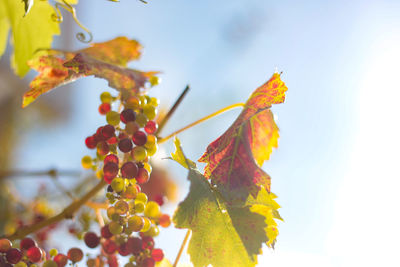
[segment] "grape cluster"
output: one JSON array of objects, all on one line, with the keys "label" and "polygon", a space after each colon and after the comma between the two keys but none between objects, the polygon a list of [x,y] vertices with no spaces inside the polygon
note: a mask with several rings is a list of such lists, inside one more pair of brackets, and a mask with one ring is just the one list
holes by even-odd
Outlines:
[{"label": "grape cluster", "polygon": [[70,262],[73,264],[82,260],[83,256],[82,250],[78,248],[71,248],[66,255],[60,253],[55,249],[51,249],[48,254],[40,247],[37,244],[33,239],[26,237],[20,241],[19,246],[14,246],[10,240],[6,239],[0,239],[0,266],[9,267],[7,266],[25,267],[29,266],[32,267],[36,267],[40,265],[44,267],[64,267]]},{"label": "grape cluster", "polygon": [[[96,149],[97,153],[95,158],[88,156],[82,158],[83,168],[95,170],[99,178],[104,180],[109,184],[106,195],[109,205],[107,209],[107,222],[101,229],[100,234],[90,231],[85,233],[83,239],[88,248],[100,247],[102,255],[95,258],[90,258],[87,262],[87,266],[97,266],[99,261],[104,263],[104,256],[109,266],[118,266],[118,259],[115,255],[129,256],[129,262],[126,267],[135,266],[154,267],[156,262],[161,261],[164,257],[162,249],[154,248],[154,242],[153,238],[159,234],[159,226],[168,227],[172,221],[168,215],[161,212],[160,205],[154,201],[148,201],[147,195],[141,191],[141,185],[148,182],[152,169],[149,163],[150,157],[154,155],[158,149],[156,133],[158,127],[155,120],[157,113],[158,99],[144,95],[135,95],[129,92],[122,92],[119,97],[113,97],[109,92],[103,92],[100,97],[102,103],[99,107],[99,113],[105,115],[107,124],[98,128],[95,134],[86,138],[85,142],[88,149]],[[112,110],[113,103],[120,101],[121,112]]]}]

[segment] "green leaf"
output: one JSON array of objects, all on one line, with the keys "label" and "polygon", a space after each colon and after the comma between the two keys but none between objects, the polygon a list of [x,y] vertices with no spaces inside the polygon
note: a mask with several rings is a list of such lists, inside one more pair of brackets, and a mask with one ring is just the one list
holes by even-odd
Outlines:
[{"label": "green leaf", "polygon": [[[191,183],[188,195],[179,205],[172,220],[177,228],[191,229],[192,233],[188,248],[192,263],[196,266],[206,266],[211,265],[215,267],[224,266],[236,267],[255,266],[257,262],[257,255],[261,253],[262,244],[266,243],[273,246],[278,231],[271,211],[278,209],[279,205],[273,200],[275,195],[268,193],[265,189],[261,190],[256,199],[250,196],[248,200],[242,205],[236,205],[226,201],[219,192],[217,187],[213,187],[203,175],[196,169],[194,164],[186,164],[189,168],[188,178]],[[172,157],[180,163],[188,161],[180,146],[180,141],[175,139],[176,151]]]},{"label": "green leaf", "polygon": [[175,152],[171,153],[172,159],[179,163],[180,164],[187,169],[189,168],[188,164],[192,167],[196,168],[196,164],[192,161],[188,159],[186,159],[181,148],[181,144],[179,139],[176,136],[174,139],[174,143],[176,150]]},{"label": "green leaf", "polygon": [[4,49],[6,45],[8,29],[7,25],[11,26],[11,42],[14,47],[14,51],[11,57],[11,64],[18,75],[22,77],[30,70],[26,62],[32,58],[35,52],[39,49],[46,49],[50,48],[54,35],[60,34],[59,23],[52,20],[52,16],[55,12],[52,6],[46,1],[36,1],[27,15],[24,17],[25,12],[24,3],[18,0],[6,0],[0,1],[0,56],[4,53]]}]

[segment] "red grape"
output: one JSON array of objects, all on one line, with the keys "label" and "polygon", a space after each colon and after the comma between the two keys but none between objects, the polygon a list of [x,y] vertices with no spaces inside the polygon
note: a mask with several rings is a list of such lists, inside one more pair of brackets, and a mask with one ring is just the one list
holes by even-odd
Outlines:
[{"label": "red grape", "polygon": [[159,194],[158,194],[154,197],[154,201],[158,203],[160,207],[161,206],[164,204],[164,199],[163,195]]},{"label": "red grape", "polygon": [[121,121],[126,124],[126,123],[131,121],[135,121],[136,117],[136,113],[131,109],[126,109],[121,112],[120,117]]},{"label": "red grape", "polygon": [[109,230],[108,225],[104,225],[101,229],[101,236],[106,239],[108,239],[112,237],[113,236],[111,232]]},{"label": "red grape", "polygon": [[117,137],[114,136],[114,137],[109,138],[106,142],[111,145],[114,144],[116,144],[118,141]]},{"label": "red grape", "polygon": [[90,248],[94,248],[98,246],[100,242],[100,238],[93,232],[87,232],[84,236],[84,241],[86,245]]},{"label": "red grape", "polygon": [[27,254],[26,254],[30,261],[35,263],[41,261],[41,260],[43,256],[41,249],[36,246],[32,246],[27,250]]},{"label": "red grape", "polygon": [[131,151],[133,146],[131,140],[127,138],[120,140],[118,144],[118,148],[119,148],[121,152],[127,153]]},{"label": "red grape", "polygon": [[155,133],[158,128],[158,126],[156,122],[154,121],[148,121],[145,126],[144,128],[146,132],[146,133],[151,134]]},{"label": "red grape", "polygon": [[144,145],[147,141],[147,137],[146,133],[145,133],[142,131],[136,131],[133,135],[132,140],[136,145],[140,146]]},{"label": "red grape", "polygon": [[154,260],[154,261],[158,262],[162,260],[164,258],[164,254],[162,250],[160,249],[153,249],[151,253],[151,255]]},{"label": "red grape", "polygon": [[101,133],[105,139],[106,140],[107,140],[115,135],[115,130],[114,126],[108,124],[106,125],[102,128]]},{"label": "red grape", "polygon": [[97,144],[97,150],[98,154],[104,156],[108,154],[110,150],[109,145],[104,141],[102,141]]},{"label": "red grape", "polygon": [[20,243],[20,246],[21,250],[28,250],[28,249],[37,245],[35,241],[32,239],[28,237],[27,237],[23,239],[22,239]]},{"label": "red grape", "polygon": [[105,177],[107,177],[107,179],[111,179],[117,176],[119,169],[118,164],[117,164],[114,162],[107,162],[103,167],[104,178]]},{"label": "red grape", "polygon": [[128,249],[130,248],[128,247],[127,243],[122,243],[119,247],[118,249],[118,253],[122,256],[126,256],[130,254],[132,252]]},{"label": "red grape", "polygon": [[111,154],[107,155],[104,159],[104,164],[108,164],[106,163],[111,162],[118,164],[119,162],[119,158],[114,154]]},{"label": "red grape", "polygon": [[76,262],[77,262],[81,261],[83,257],[83,253],[81,249],[79,248],[72,248],[70,249],[69,249],[68,253],[68,257],[71,261],[75,263]]},{"label": "red grape", "polygon": [[99,106],[98,110],[101,115],[107,115],[105,114],[111,110],[111,105],[108,103],[103,103]]},{"label": "red grape", "polygon": [[20,250],[16,248],[10,248],[6,253],[6,259],[9,263],[14,264],[18,263],[21,259],[22,258],[22,254]]},{"label": "red grape", "polygon": [[152,237],[148,236],[145,236],[141,239],[143,240],[142,247],[143,249],[147,249],[152,250],[154,247],[154,239]]},{"label": "red grape", "polygon": [[130,237],[127,241],[127,246],[131,253],[135,255],[139,255],[142,250],[142,240],[140,238],[134,237]]},{"label": "red grape", "polygon": [[140,266],[145,267],[154,267],[155,265],[155,260],[152,258],[145,258],[147,259],[143,260]]},{"label": "red grape", "polygon": [[113,254],[118,248],[115,242],[110,239],[107,239],[106,241],[102,243],[102,247],[104,251],[108,254]]},{"label": "red grape", "polygon": [[85,141],[86,146],[90,149],[92,149],[96,148],[97,144],[97,141],[96,141],[94,136],[90,136],[86,138]]},{"label": "red grape", "polygon": [[135,178],[136,178],[138,184],[140,184],[147,183],[149,179],[149,175],[148,171],[144,168],[140,168],[139,167],[138,172]]},{"label": "red grape", "polygon": [[58,267],[65,267],[63,266],[67,265],[68,261],[68,257],[65,255],[60,253],[58,254],[54,257],[54,261],[57,263]]},{"label": "red grape", "polygon": [[0,253],[4,253],[8,251],[12,246],[12,244],[10,240],[3,238],[5,239],[0,239]]},{"label": "red grape", "polygon": [[137,163],[131,162],[127,162],[123,164],[121,168],[121,173],[122,177],[130,179],[135,178],[138,173],[138,168],[136,164]]},{"label": "red grape", "polygon": [[107,262],[109,267],[117,267],[119,266],[118,259],[115,255],[112,255],[107,258]]}]

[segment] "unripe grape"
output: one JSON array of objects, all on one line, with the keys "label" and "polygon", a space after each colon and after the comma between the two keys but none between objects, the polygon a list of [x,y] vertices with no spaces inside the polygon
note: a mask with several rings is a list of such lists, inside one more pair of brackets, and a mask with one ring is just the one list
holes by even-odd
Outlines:
[{"label": "unripe grape", "polygon": [[144,215],[148,217],[157,218],[160,216],[160,211],[161,213],[160,207],[157,203],[153,201],[149,201],[146,206],[146,207],[144,211]]},{"label": "unripe grape", "polygon": [[104,156],[108,154],[110,150],[110,148],[108,144],[104,141],[102,141],[97,144],[97,153],[100,155]]},{"label": "unripe grape", "polygon": [[86,138],[85,141],[86,146],[90,149],[92,149],[96,148],[97,144],[97,141],[96,141],[94,136],[90,136]]},{"label": "unripe grape", "polygon": [[138,109],[140,106],[140,102],[139,98],[135,97],[131,97],[126,100],[125,107],[133,110]]},{"label": "unripe grape", "polygon": [[41,261],[42,257],[43,257],[41,249],[36,246],[33,246],[28,249],[26,254],[30,261],[35,263]]},{"label": "unripe grape", "polygon": [[153,261],[159,262],[163,260],[164,256],[164,254],[162,250],[160,249],[153,249],[151,253],[151,257],[155,260]]},{"label": "unripe grape", "polygon": [[109,111],[106,115],[106,120],[108,124],[115,126],[119,124],[120,120],[120,114],[117,112],[113,111]]},{"label": "unripe grape", "polygon": [[156,132],[158,128],[158,126],[156,122],[151,120],[147,122],[144,128],[147,134],[152,134]]},{"label": "unripe grape", "polygon": [[101,115],[106,115],[111,109],[111,105],[108,103],[103,103],[99,106],[98,110]]},{"label": "unripe grape", "polygon": [[43,267],[58,267],[58,265],[55,261],[51,260],[47,260],[47,261],[43,263]]},{"label": "unripe grape", "polygon": [[146,194],[141,192],[141,193],[138,194],[136,198],[136,201],[142,202],[142,203],[146,204],[148,200],[148,198]]},{"label": "unripe grape", "polygon": [[137,146],[141,146],[145,144],[147,141],[147,137],[146,133],[145,133],[142,131],[138,131],[133,134],[132,140]]},{"label": "unripe grape", "polygon": [[121,173],[122,177],[126,178],[131,179],[136,177],[138,172],[138,168],[136,163],[132,162],[129,161],[129,162],[124,163],[121,168]]},{"label": "unripe grape", "polygon": [[145,217],[143,217],[144,221],[144,225],[141,231],[141,232],[145,232],[149,231],[149,230],[151,227],[151,222],[149,218]]},{"label": "unripe grape", "polygon": [[128,135],[132,135],[137,131],[141,128],[140,127],[136,122],[131,121],[127,123],[125,127],[125,131]]},{"label": "unripe grape", "polygon": [[50,258],[51,257],[55,257],[58,253],[57,249],[53,248],[49,251]]},{"label": "unripe grape", "polygon": [[9,263],[14,264],[18,263],[21,259],[22,258],[22,254],[20,250],[16,248],[10,248],[6,253],[6,259]]},{"label": "unripe grape", "polygon": [[149,104],[150,104],[155,107],[157,107],[159,104],[159,99],[158,99],[155,97],[151,97]]},{"label": "unripe grape", "polygon": [[150,77],[149,81],[151,85],[151,86],[155,86],[159,84],[160,84],[161,80],[162,79],[156,76],[151,76],[153,77]]},{"label": "unripe grape", "polygon": [[98,237],[96,233],[92,232],[86,232],[84,236],[84,241],[86,245],[90,248],[94,248],[98,246],[100,242],[100,238]]},{"label": "unripe grape", "polygon": [[140,213],[144,212],[145,206],[146,205],[142,202],[135,202],[135,204],[134,208],[136,213]]},{"label": "unripe grape", "polygon": [[156,108],[150,104],[146,104],[143,108],[143,112],[149,120],[153,120],[156,117],[157,113]]},{"label": "unripe grape", "polygon": [[118,193],[122,192],[123,191],[125,186],[125,182],[124,179],[118,177],[114,179],[113,179],[111,183],[111,186],[114,191]]},{"label": "unripe grape", "polygon": [[151,225],[150,229],[143,234],[153,237],[154,237],[158,236],[160,231],[159,230],[158,226],[156,225]]},{"label": "unripe grape", "polygon": [[127,124],[126,123],[133,121],[135,121],[136,117],[136,113],[131,109],[126,109],[122,111],[120,115],[120,119],[123,123]]},{"label": "unripe grape", "polygon": [[143,168],[147,170],[149,174],[152,172],[152,168],[150,164],[147,162],[143,162]]},{"label": "unripe grape", "polygon": [[12,244],[10,240],[3,238],[4,239],[0,239],[0,253],[4,253],[8,251],[12,246]]},{"label": "unripe grape", "polygon": [[148,119],[146,115],[142,113],[138,113],[136,117],[136,121],[140,127],[144,127],[146,124],[148,120]]},{"label": "unripe grape", "polygon": [[140,103],[142,107],[147,104],[147,99],[145,95],[139,95]]},{"label": "unripe grape", "polygon": [[154,155],[158,150],[158,145],[156,144],[151,147],[145,149],[147,150],[147,155],[150,157]]},{"label": "unripe grape", "polygon": [[57,263],[58,267],[65,267],[63,266],[67,265],[68,261],[68,257],[65,255],[60,253],[56,255],[53,260]]},{"label": "unripe grape", "polygon": [[138,232],[143,229],[144,223],[144,219],[141,217],[136,215],[132,215],[128,220],[128,228],[133,231],[136,232]]},{"label": "unripe grape", "polygon": [[142,184],[147,183],[150,177],[148,171],[144,168],[139,168],[138,172],[135,178],[136,178],[136,180],[138,184]]},{"label": "unripe grape", "polygon": [[106,239],[108,239],[112,237],[112,233],[109,230],[108,225],[109,224],[105,225],[101,228],[101,236]]},{"label": "unripe grape", "polygon": [[113,221],[109,223],[109,228],[110,232],[114,235],[118,235],[118,234],[122,233],[123,229],[123,226],[118,223],[120,222],[114,221]]},{"label": "unripe grape", "polygon": [[110,239],[107,239],[106,241],[102,243],[102,247],[105,253],[106,252],[108,254],[113,254],[118,248],[115,242]]},{"label": "unripe grape", "polygon": [[27,267],[27,264],[25,262],[21,261],[19,262],[18,263],[13,266],[15,267]]},{"label": "unripe grape", "polygon": [[118,147],[121,152],[126,153],[130,152],[132,149],[133,145],[130,139],[129,138],[125,138],[125,139],[120,140],[118,144]]},{"label": "unripe grape", "polygon": [[122,200],[120,200],[116,202],[114,206],[116,210],[116,213],[120,214],[118,215],[123,215],[127,213],[129,209],[129,206],[127,202]]},{"label": "unripe grape", "polygon": [[100,99],[102,103],[111,103],[113,99],[112,95],[108,92],[103,92],[102,94],[101,92]]},{"label": "unripe grape", "polygon": [[157,138],[153,135],[148,135],[147,138],[147,140],[144,146],[146,147],[144,148],[150,148],[154,146],[154,144],[155,146],[157,142]]},{"label": "unripe grape", "polygon": [[137,189],[136,187],[132,185],[128,185],[126,188],[126,189],[123,193],[124,198],[131,199],[135,199],[138,193]]},{"label": "unripe grape", "polygon": [[136,146],[132,151],[132,156],[135,161],[141,161],[145,160],[147,156],[147,152],[145,148],[141,146]]},{"label": "unripe grape", "polygon": [[86,169],[90,169],[92,166],[92,158],[89,156],[87,155],[83,157],[81,161],[82,165],[83,168]]}]

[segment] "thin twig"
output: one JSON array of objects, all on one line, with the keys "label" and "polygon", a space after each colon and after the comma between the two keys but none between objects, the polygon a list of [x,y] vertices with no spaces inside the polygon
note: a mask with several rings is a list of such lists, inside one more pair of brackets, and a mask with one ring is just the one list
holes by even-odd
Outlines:
[{"label": "thin twig", "polygon": [[182,132],[190,128],[207,120],[225,112],[234,108],[241,107],[245,106],[244,105],[244,103],[238,103],[231,105],[217,111],[198,120],[176,131],[172,133],[166,137],[162,138],[158,140],[158,144],[160,144],[166,141],[177,134]]},{"label": "thin twig", "polygon": [[188,240],[190,235],[191,231],[189,228],[186,233],[185,237],[181,245],[180,249],[176,258],[174,262],[173,267],[176,267],[182,254]]},{"label": "thin twig", "polygon": [[88,192],[82,197],[78,200],[73,202],[68,206],[60,213],[54,216],[34,224],[20,228],[13,234],[7,237],[10,241],[18,239],[22,239],[24,237],[45,227],[53,224],[65,219],[71,219],[76,211],[83,205],[99,192],[107,183],[102,179],[99,183]]},{"label": "thin twig", "polygon": [[55,169],[49,169],[51,170],[43,171],[38,171],[20,170],[16,170],[0,171],[0,179],[4,178],[15,177],[22,177],[31,176],[33,177],[48,176],[52,177],[57,176],[67,176],[71,177],[78,176],[82,173],[79,171],[71,170],[59,171]]},{"label": "thin twig", "polygon": [[188,84],[175,102],[171,108],[160,123],[157,132],[156,130],[156,135],[158,135],[161,131],[167,122],[173,114],[188,92],[190,88],[190,87]]}]

